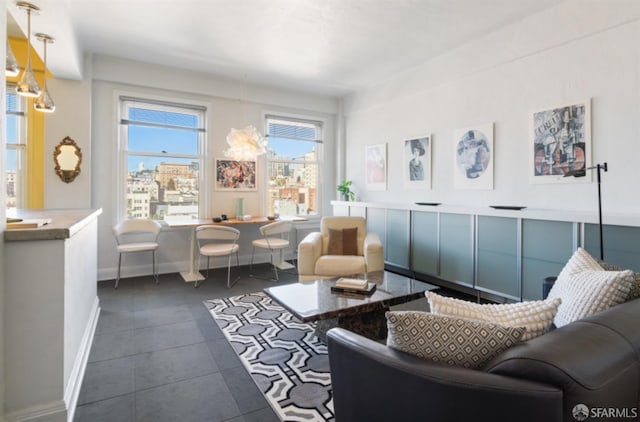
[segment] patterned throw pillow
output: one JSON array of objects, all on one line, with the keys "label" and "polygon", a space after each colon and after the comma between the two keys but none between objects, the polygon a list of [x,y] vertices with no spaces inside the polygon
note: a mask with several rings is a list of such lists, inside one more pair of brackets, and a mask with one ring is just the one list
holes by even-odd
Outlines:
[{"label": "patterned throw pillow", "polygon": [[614,305],[624,302],[628,295],[633,279],[633,272],[629,270],[621,271],[606,271],[583,248],[579,248],[572,256],[558,276],[556,281],[549,293],[548,298],[561,298],[562,302],[554,320],[555,325],[559,327],[605,310]]},{"label": "patterned throw pillow", "polygon": [[[633,272],[633,280],[628,294],[626,300],[627,301],[635,299],[640,298],[640,272]],[[598,260],[598,263],[602,266],[605,271],[624,271],[625,269],[616,265],[607,263],[602,261]]]},{"label": "patterned throw pillow", "polygon": [[441,296],[428,290],[425,294],[429,302],[431,312],[435,314],[481,321],[512,327],[525,327],[526,331],[522,337],[523,341],[539,336],[549,331],[561,302],[561,298],[549,299],[542,301],[532,301],[504,304],[479,304],[453,298]]},{"label": "patterned throw pillow", "polygon": [[480,368],[498,354],[519,342],[525,330],[524,328],[505,327],[494,324],[457,318],[435,315],[431,313],[415,311],[390,311],[386,313],[388,330],[387,346],[437,363],[468,368]]}]

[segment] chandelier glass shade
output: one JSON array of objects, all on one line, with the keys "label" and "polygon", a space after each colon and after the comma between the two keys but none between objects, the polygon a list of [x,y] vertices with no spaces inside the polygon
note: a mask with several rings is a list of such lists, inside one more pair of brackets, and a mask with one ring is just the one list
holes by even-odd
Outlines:
[{"label": "chandelier glass shade", "polygon": [[7,39],[6,50],[6,76],[10,77],[14,77],[18,75],[20,69],[14,54],[11,48],[8,40]]},{"label": "chandelier glass shade", "polygon": [[27,64],[20,79],[17,84],[16,89],[17,94],[26,97],[37,97],[40,95],[41,91],[33,72],[31,61],[31,43],[30,39],[31,33],[31,14],[40,10],[37,6],[27,2],[17,2],[17,6],[22,9],[26,10],[27,14]]},{"label": "chandelier glass shade", "polygon": [[43,42],[44,46],[44,81],[43,88],[40,94],[34,103],[34,108],[39,111],[44,112],[50,113],[55,111],[55,104],[52,99],[48,91],[47,86],[47,80],[46,76],[47,68],[47,44],[54,42],[54,38],[46,34],[39,33],[35,35],[39,40]]},{"label": "chandelier glass shade", "polygon": [[260,155],[266,153],[267,141],[257,130],[254,126],[250,125],[242,129],[238,129],[232,128],[227,136],[226,140],[229,147],[224,153],[225,156],[237,161],[244,161],[255,160]]}]

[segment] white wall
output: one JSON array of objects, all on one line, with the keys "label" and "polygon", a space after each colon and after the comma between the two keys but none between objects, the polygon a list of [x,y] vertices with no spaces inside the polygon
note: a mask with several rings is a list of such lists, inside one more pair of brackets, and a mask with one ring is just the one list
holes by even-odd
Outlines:
[{"label": "white wall", "polygon": [[[92,178],[91,189],[81,189],[91,196],[91,207],[102,207],[104,212],[99,221],[99,261],[99,279],[114,278],[117,261],[111,227],[116,221],[117,139],[117,97],[121,94],[203,104],[207,107],[207,148],[210,159],[206,163],[208,181],[214,179],[213,158],[222,157],[226,144],[226,136],[231,127],[243,127],[250,124],[262,129],[264,112],[280,112],[324,120],[325,124],[325,157],[335,157],[335,115],[338,101],[334,98],[314,96],[218,79],[202,74],[96,55],[91,62],[91,84],[85,81],[76,85],[69,83],[64,87],[81,96],[85,94],[87,85],[91,85],[91,168]],[[160,272],[182,271],[188,269],[189,230],[164,230],[160,237],[158,260]],[[233,215],[233,198],[245,197],[245,212],[254,215],[263,215],[264,190],[238,193],[217,192],[210,189],[202,194],[207,196],[207,217],[217,216],[223,213]],[[323,213],[331,214],[329,201],[335,198],[335,160],[329,158],[324,164],[325,177],[322,192]],[[150,274],[150,259],[146,256],[126,256],[123,275]],[[258,235],[256,227],[242,228],[241,243],[241,261],[247,263],[251,252],[250,241]],[[71,104],[67,113],[58,115],[63,121],[56,124],[60,127],[71,124],[77,118]],[[56,191],[59,203],[63,203],[67,193],[63,188]],[[85,106],[85,100],[73,102]]]},{"label": "white wall", "polygon": [[[590,98],[592,107],[592,164],[608,162],[611,171],[603,174],[603,212],[640,213],[640,199],[634,186],[638,178],[636,160],[640,153],[640,47],[640,2],[628,0],[570,0],[459,48],[381,84],[345,98],[347,179],[353,179],[360,200],[399,203],[425,201],[467,205],[516,204],[535,208],[594,211],[597,207],[596,183],[533,185],[529,183],[529,120],[532,111],[570,104]],[[494,122],[495,173],[493,191],[455,190],[453,182],[454,146],[453,129]],[[421,134],[431,134],[433,139],[432,190],[405,190],[397,164],[402,160],[402,141]],[[383,192],[365,190],[364,154],[366,145],[388,143],[388,189]]]},{"label": "white wall", "polygon": [[[4,312],[0,312],[0,409],[4,409],[5,372],[4,367]],[[0,57],[6,57],[6,0],[0,0],[0,35]],[[4,260],[4,240],[0,244],[0,303],[4,310],[5,269]],[[5,138],[0,139],[0,186],[6,186],[6,176]],[[5,101],[0,101],[0,133],[6,133],[6,126]],[[0,236],[4,237],[4,232],[6,228],[6,208],[2,205],[0,208]],[[0,189],[0,204],[4,204],[6,200],[6,189]],[[5,84],[0,84],[0,98],[5,98],[6,92],[6,88]],[[0,71],[0,76],[4,81],[5,77],[5,71]],[[1,410],[0,414],[5,414]]]}]

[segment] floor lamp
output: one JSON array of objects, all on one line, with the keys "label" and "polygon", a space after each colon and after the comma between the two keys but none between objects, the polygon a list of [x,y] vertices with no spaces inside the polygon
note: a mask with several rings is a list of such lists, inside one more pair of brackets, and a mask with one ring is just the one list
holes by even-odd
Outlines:
[{"label": "floor lamp", "polygon": [[586,171],[596,169],[597,171],[598,200],[599,231],[600,251],[600,259],[604,261],[603,250],[603,234],[602,211],[601,188],[601,171],[608,172],[608,167],[606,161],[605,163],[577,170],[572,170],[566,173],[563,177],[583,177],[586,175]]}]

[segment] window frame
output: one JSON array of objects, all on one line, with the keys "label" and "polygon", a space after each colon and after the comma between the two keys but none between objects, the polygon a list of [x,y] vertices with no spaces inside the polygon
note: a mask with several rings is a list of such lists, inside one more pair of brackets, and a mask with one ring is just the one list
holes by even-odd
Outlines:
[{"label": "window frame", "polygon": [[[115,202],[117,209],[115,215],[118,222],[129,218],[127,207],[127,191],[128,159],[129,155],[151,157],[162,157],[170,159],[187,159],[198,162],[198,215],[194,218],[203,218],[202,215],[207,215],[208,205],[208,195],[207,176],[208,172],[207,159],[207,133],[209,104],[203,103],[196,100],[158,97],[151,95],[116,91],[114,96],[117,110],[116,114],[117,138],[118,183],[116,191],[117,197]],[[197,149],[197,154],[166,153],[150,151],[128,150],[128,110],[131,104],[136,104],[138,108],[147,108],[151,110],[194,113],[198,115],[198,128],[192,130],[198,132]],[[156,125],[159,127],[173,128],[171,125]],[[165,219],[159,219],[155,220],[162,223]]]},{"label": "window frame", "polygon": [[[11,112],[7,107],[5,111],[6,115],[14,115],[18,116],[19,120],[16,143],[9,143],[7,137],[8,124],[6,124],[4,137],[5,141],[6,151],[5,160],[8,160],[9,151],[16,151],[16,179],[19,181],[16,189],[16,208],[26,208],[26,190],[27,182],[26,178],[28,174],[27,167],[28,129],[28,111],[27,113],[28,102],[26,98],[16,94],[16,85],[8,82],[5,86],[6,90],[5,95],[15,95],[17,102],[17,111]],[[5,183],[4,190],[7,186],[8,178],[5,173]],[[6,174],[9,169],[5,169]],[[6,207],[6,197],[4,206]]]},{"label": "window frame", "polygon": [[[318,134],[316,142],[316,161],[306,161],[304,163],[315,164],[317,169],[316,204],[316,210],[315,214],[296,214],[297,217],[303,217],[310,220],[320,219],[322,216],[323,184],[323,180],[325,168],[324,163],[324,150],[326,119],[316,116],[296,114],[278,111],[265,111],[263,114],[263,132],[268,141],[269,137],[269,120],[278,120],[301,123],[311,124],[316,126],[318,130]],[[265,211],[269,211],[269,169],[272,162],[281,163],[289,163],[300,164],[300,161],[292,160],[271,160],[266,153],[264,160],[262,175],[262,188],[264,195],[262,202]],[[288,138],[279,137],[283,140]],[[296,141],[294,138],[290,140]]]}]

